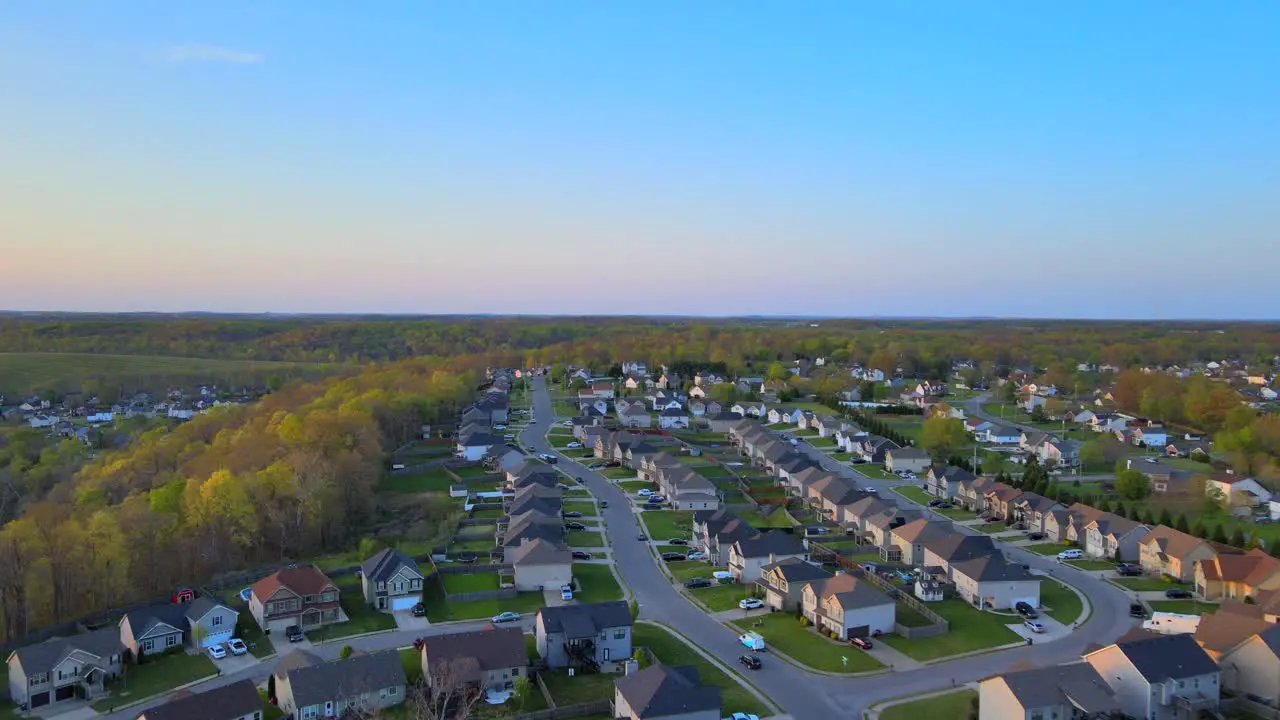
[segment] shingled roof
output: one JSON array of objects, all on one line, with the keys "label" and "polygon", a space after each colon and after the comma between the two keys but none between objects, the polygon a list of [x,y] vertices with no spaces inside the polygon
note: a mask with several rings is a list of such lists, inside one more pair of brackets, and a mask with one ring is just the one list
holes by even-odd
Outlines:
[{"label": "shingled roof", "polygon": [[718,712],[723,707],[719,689],[715,686],[699,685],[697,669],[690,666],[672,668],[659,662],[644,669],[615,681],[616,692],[624,699],[636,717],[643,719],[682,715],[714,710]]}]

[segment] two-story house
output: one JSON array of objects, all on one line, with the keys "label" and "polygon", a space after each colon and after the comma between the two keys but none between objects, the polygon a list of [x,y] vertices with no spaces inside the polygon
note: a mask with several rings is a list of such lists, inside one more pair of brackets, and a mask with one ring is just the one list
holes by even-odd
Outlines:
[{"label": "two-story house", "polygon": [[935,497],[949,499],[956,496],[963,482],[972,480],[975,476],[968,471],[957,466],[946,466],[932,465],[925,476],[926,491]]},{"label": "two-story house", "polygon": [[421,601],[424,577],[417,564],[411,557],[397,549],[388,548],[380,551],[363,562],[361,568],[362,590],[366,603],[378,610],[387,611],[410,610]]},{"label": "two-story house", "polygon": [[739,583],[752,583],[760,579],[763,566],[788,558],[807,559],[807,554],[803,544],[792,535],[782,532],[768,532],[737,541],[730,546],[728,563],[729,571]]},{"label": "two-story house", "polygon": [[247,679],[200,693],[181,693],[163,704],[142,711],[135,720],[263,720],[264,704],[253,682]]},{"label": "two-story house", "polygon": [[573,667],[593,671],[612,672],[618,663],[630,659],[632,652],[631,628],[633,624],[628,605],[624,600],[602,603],[567,605],[541,608],[535,619],[536,646],[539,654],[550,668]]},{"label": "two-story house", "polygon": [[700,684],[697,668],[692,666],[670,667],[659,662],[615,680],[612,717],[622,720],[719,720],[721,716],[722,699],[718,686]]},{"label": "two-story house", "polygon": [[958,595],[975,606],[999,610],[1014,608],[1018,602],[1025,602],[1034,607],[1039,607],[1039,579],[1028,572],[1022,564],[1009,564],[1002,555],[998,553],[950,563],[950,575]]},{"label": "two-story house", "polygon": [[876,588],[852,575],[842,574],[827,579],[812,581],[805,586],[802,592],[802,614],[817,628],[834,632],[841,640],[893,632],[896,622],[896,602]]},{"label": "two-story house", "polygon": [[908,522],[890,531],[890,544],[898,550],[900,562],[911,565],[923,565],[925,554],[925,547],[930,543],[953,534],[951,521],[932,521],[922,517]]},{"label": "two-story house", "polygon": [[1157,720],[1173,720],[1177,718],[1197,717],[1202,709],[1217,710],[1219,699],[1221,670],[1190,634],[1154,635],[1138,631],[1123,637],[1113,645],[1085,654],[1084,659],[1110,687],[1120,706],[1121,711],[1133,717]]},{"label": "two-story house", "polygon": [[491,626],[483,630],[430,636],[424,644],[420,653],[425,686],[429,689],[447,681],[465,683],[486,690],[502,691],[512,689],[516,678],[528,675],[528,656],[524,641],[523,631],[519,628],[499,628]]},{"label": "two-story house", "polygon": [[1273,558],[1260,548],[1241,554],[1219,554],[1213,558],[1194,562],[1196,591],[1207,600],[1213,601],[1228,598],[1242,600],[1252,597],[1256,600],[1263,591],[1280,590],[1280,559]]},{"label": "two-story house", "polygon": [[191,601],[152,606],[128,612],[118,622],[120,641],[130,656],[136,659],[140,653],[145,655],[156,654],[188,645],[201,648],[224,643],[233,637],[238,617],[237,612],[208,596],[202,596]]},{"label": "two-story house", "polygon": [[952,580],[951,566],[955,563],[998,554],[994,541],[987,535],[969,535],[958,532],[951,532],[944,536],[931,539],[923,543],[924,549],[922,565],[928,568],[938,568],[947,580]]},{"label": "two-story house", "polygon": [[286,715],[301,720],[312,720],[316,718],[338,718],[348,714],[368,713],[402,704],[406,696],[407,678],[398,651],[388,651],[353,655],[345,659],[326,663],[310,653],[295,651],[282,659],[273,673],[275,678],[274,691],[278,706]]},{"label": "two-story house", "polygon": [[1190,583],[1195,581],[1195,562],[1203,560],[1212,560],[1218,553],[1208,541],[1163,525],[1152,529],[1139,543],[1139,564],[1147,573],[1170,577],[1182,582]]},{"label": "two-story house", "polygon": [[251,586],[249,604],[251,614],[263,630],[281,632],[293,625],[308,630],[349,620],[339,605],[339,588],[313,564],[285,569],[269,575]]},{"label": "two-story house", "polygon": [[1136,561],[1139,556],[1139,544],[1149,531],[1149,527],[1140,523],[1112,513],[1103,513],[1085,527],[1086,539],[1083,547],[1085,554],[1093,557],[1114,559],[1118,561]]},{"label": "two-story house", "polygon": [[763,566],[758,584],[764,592],[764,600],[767,606],[776,610],[792,611],[802,603],[803,588],[812,582],[832,578],[832,574],[820,566],[795,558],[790,558]]},{"label": "two-story house", "polygon": [[124,648],[121,644],[117,627],[111,627],[75,636],[52,639],[15,650],[7,657],[9,695],[15,704],[23,704],[32,709],[74,699],[93,700],[105,694],[105,680],[122,675]]},{"label": "two-story house", "polygon": [[727,565],[729,558],[729,549],[735,542],[759,535],[757,530],[730,510],[721,510],[695,512],[693,525],[694,547],[708,556],[708,561],[713,565]]},{"label": "two-story house", "polygon": [[1120,705],[1111,689],[1092,666],[1086,663],[1080,662],[1066,665],[1055,665],[995,675],[979,681],[979,720],[1008,720],[1012,718],[1044,720],[1103,717],[1120,710]]}]

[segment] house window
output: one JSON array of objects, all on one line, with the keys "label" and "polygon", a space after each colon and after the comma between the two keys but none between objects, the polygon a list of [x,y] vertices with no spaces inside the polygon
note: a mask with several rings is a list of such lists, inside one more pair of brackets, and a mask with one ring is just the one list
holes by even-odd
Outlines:
[{"label": "house window", "polygon": [[166,638],[166,647],[171,647],[176,644],[177,639],[175,635],[168,635]]},{"label": "house window", "polygon": [[395,697],[398,693],[398,686],[392,686],[387,691],[389,695]]},{"label": "house window", "polygon": [[377,589],[380,590],[385,590],[385,583],[381,581],[379,581],[377,585]]},{"label": "house window", "polygon": [[627,636],[627,631],[624,629],[616,629],[614,632],[614,639],[625,639]]},{"label": "house window", "polygon": [[143,642],[143,647],[145,651],[152,651],[154,648],[153,640],[149,639]]},{"label": "house window", "polygon": [[223,624],[223,617],[219,615],[215,615],[211,620],[211,625],[215,627]]},{"label": "house window", "polygon": [[520,674],[520,669],[518,668],[512,668],[511,671],[511,676],[514,677],[518,677]]}]

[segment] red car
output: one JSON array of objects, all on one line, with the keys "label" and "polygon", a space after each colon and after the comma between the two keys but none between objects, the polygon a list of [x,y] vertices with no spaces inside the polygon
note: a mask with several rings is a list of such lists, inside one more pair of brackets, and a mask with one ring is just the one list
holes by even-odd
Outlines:
[{"label": "red car", "polygon": [[874,646],[868,639],[855,637],[850,640],[851,644],[854,646],[864,650],[869,650]]}]

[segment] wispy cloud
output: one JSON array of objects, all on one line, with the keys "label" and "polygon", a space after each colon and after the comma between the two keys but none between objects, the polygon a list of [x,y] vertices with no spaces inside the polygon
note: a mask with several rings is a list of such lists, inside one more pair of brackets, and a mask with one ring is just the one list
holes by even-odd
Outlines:
[{"label": "wispy cloud", "polygon": [[183,44],[169,48],[168,59],[172,62],[218,62],[238,64],[251,64],[260,62],[265,59],[265,55],[261,53],[227,48],[218,46],[201,44]]}]

